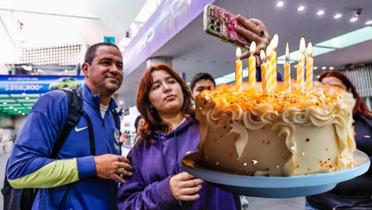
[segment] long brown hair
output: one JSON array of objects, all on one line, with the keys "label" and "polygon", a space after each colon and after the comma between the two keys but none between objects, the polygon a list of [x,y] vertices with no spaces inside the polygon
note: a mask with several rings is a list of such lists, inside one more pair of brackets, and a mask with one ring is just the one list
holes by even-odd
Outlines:
[{"label": "long brown hair", "polygon": [[347,78],[347,76],[340,72],[335,70],[330,70],[332,71],[328,71],[322,72],[319,76],[317,80],[321,82],[324,78],[329,77],[334,77],[338,79],[346,86],[346,90],[352,93],[354,98],[356,99],[356,103],[353,110],[353,114],[354,116],[357,112],[369,118],[370,119],[372,119],[372,114],[365,103],[363,101],[352,82]]},{"label": "long brown hair", "polygon": [[136,101],[137,103],[137,108],[143,117],[145,122],[140,129],[140,136],[144,138],[141,139],[148,139],[155,131],[159,131],[165,133],[169,132],[172,128],[171,125],[162,121],[157,111],[153,108],[149,99],[149,95],[151,88],[153,84],[153,79],[152,74],[153,72],[162,70],[166,72],[178,82],[182,89],[184,101],[181,111],[187,115],[194,117],[194,111],[192,107],[192,97],[190,92],[187,86],[180,77],[173,69],[168,66],[164,64],[157,64],[151,66],[144,71],[139,82]]}]

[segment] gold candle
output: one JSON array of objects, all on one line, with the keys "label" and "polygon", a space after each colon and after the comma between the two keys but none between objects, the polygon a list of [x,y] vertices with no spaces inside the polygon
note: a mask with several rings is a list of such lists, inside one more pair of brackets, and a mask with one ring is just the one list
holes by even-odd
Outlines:
[{"label": "gold candle", "polygon": [[236,54],[235,67],[235,84],[236,90],[241,91],[242,91],[242,61],[240,59],[241,53],[241,49],[239,46],[236,50]]},{"label": "gold candle", "polygon": [[254,53],[256,49],[256,45],[254,41],[250,43],[250,55],[248,59],[248,70],[249,86],[249,90],[254,90],[256,82],[256,59],[254,55]]},{"label": "gold candle", "polygon": [[309,42],[307,47],[306,54],[306,90],[310,90],[312,88],[313,84],[313,61],[314,63],[312,56],[312,46],[311,42]]},{"label": "gold candle", "polygon": [[298,54],[298,62],[296,68],[296,73],[297,79],[296,77],[297,88],[299,91],[303,91],[304,89],[304,72],[305,52],[305,41],[303,37],[302,37],[300,41],[300,46]]},{"label": "gold candle", "polygon": [[269,81],[270,91],[271,91],[275,89],[277,84],[277,54],[276,50],[278,45],[279,38],[277,34],[275,34],[270,44],[269,44],[271,47],[271,51],[269,56],[270,62],[270,83]]},{"label": "gold candle", "polygon": [[267,93],[271,91],[270,74],[271,76],[271,63],[269,57],[269,56],[271,52],[271,45],[269,44],[266,49],[266,55],[265,60],[266,60],[265,62],[266,64],[265,68],[266,66],[265,73],[263,79],[264,81],[265,79],[265,87],[266,93]]},{"label": "gold candle", "polygon": [[263,93],[267,93],[267,73],[266,75],[267,69],[267,64],[265,60],[266,60],[265,55],[265,53],[262,49],[260,52],[261,66],[261,81],[262,89]]},{"label": "gold candle", "polygon": [[286,44],[285,56],[284,73],[284,91],[289,92],[290,92],[291,88],[291,76],[289,60],[290,60],[289,50],[288,41]]}]

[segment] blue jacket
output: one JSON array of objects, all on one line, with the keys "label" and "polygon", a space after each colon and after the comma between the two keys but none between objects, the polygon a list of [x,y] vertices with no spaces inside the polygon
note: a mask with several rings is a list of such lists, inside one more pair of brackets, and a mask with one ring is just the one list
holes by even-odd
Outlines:
[{"label": "blue jacket", "polygon": [[[22,129],[19,134],[9,160],[7,171],[6,175],[11,186],[15,188],[41,188],[38,193],[33,205],[33,209],[116,209],[117,182],[106,180],[97,177],[94,158],[90,151],[89,137],[86,120],[82,117],[77,125],[70,133],[57,158],[53,159],[49,158],[58,135],[58,133],[62,128],[67,116],[68,104],[67,94],[60,90],[56,90],[43,95],[33,107],[31,112],[28,116]],[[115,138],[113,134],[117,131],[111,111],[116,107],[115,101],[111,100],[108,111],[107,111],[103,120],[101,116],[99,107],[100,95],[93,95],[85,84],[82,88],[83,102],[83,109],[90,117],[93,126],[95,141],[96,155],[107,154],[105,153],[119,154],[118,146],[116,146]]]},{"label": "blue jacket", "polygon": [[169,180],[172,175],[182,172],[181,161],[188,151],[195,151],[199,143],[200,135],[199,125],[194,120],[189,118],[185,121],[176,129],[167,135],[159,134],[154,134],[152,138],[154,143],[140,140],[130,152],[128,156],[133,166],[133,176],[126,178],[127,182],[119,189],[118,198],[119,209],[129,209],[133,210],[146,209],[162,210],[171,209],[178,209],[229,210],[240,209],[239,197],[224,191],[208,183],[204,182],[200,193],[200,197],[197,201],[179,203],[171,194],[169,186]]}]

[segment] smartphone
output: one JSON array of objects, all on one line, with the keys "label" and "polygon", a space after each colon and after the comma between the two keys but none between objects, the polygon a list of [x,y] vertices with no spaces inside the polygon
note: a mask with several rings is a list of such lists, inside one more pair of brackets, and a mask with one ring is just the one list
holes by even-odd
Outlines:
[{"label": "smartphone", "polygon": [[249,42],[236,31],[235,27],[238,23],[236,17],[236,15],[220,7],[213,5],[206,5],[204,9],[203,23],[203,27],[204,31],[211,35],[218,37],[222,40],[244,48],[249,49]]}]

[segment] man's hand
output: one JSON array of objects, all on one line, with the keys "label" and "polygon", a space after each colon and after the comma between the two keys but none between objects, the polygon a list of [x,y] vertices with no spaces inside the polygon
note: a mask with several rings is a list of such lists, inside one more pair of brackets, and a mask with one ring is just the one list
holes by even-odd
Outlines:
[{"label": "man's hand", "polygon": [[180,201],[190,201],[197,200],[200,196],[198,193],[200,190],[202,186],[203,180],[196,178],[193,177],[193,176],[186,172],[182,172],[180,173],[175,175],[171,177],[169,183],[171,192],[174,198]]},{"label": "man's hand", "polygon": [[[270,41],[270,37],[268,33],[267,29],[265,25],[261,20],[257,19],[247,19],[243,17],[240,15],[238,15],[237,18],[238,21],[241,26],[237,25],[236,30],[239,34],[246,38],[249,42],[255,41],[256,45],[256,50],[254,55],[259,56],[259,54],[262,49],[265,50],[268,45]],[[247,51],[241,56],[242,60],[243,58],[247,58],[249,55],[249,51]]]},{"label": "man's hand", "polygon": [[125,183],[125,180],[120,176],[131,176],[132,174],[132,167],[129,163],[129,160],[125,157],[117,155],[109,154],[103,154],[105,155],[96,156],[94,157],[96,168],[97,176],[101,178],[114,180],[119,182],[121,183]]}]

